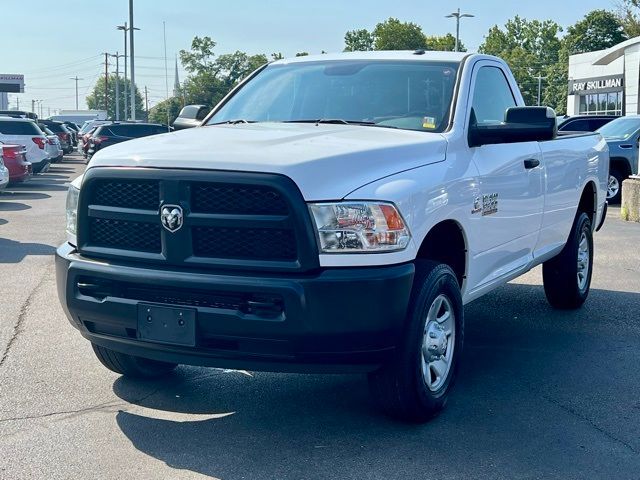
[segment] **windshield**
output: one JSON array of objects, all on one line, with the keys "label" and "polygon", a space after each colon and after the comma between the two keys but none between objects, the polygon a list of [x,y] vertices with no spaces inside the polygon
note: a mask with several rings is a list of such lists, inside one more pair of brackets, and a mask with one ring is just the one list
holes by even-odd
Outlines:
[{"label": "windshield", "polygon": [[614,120],[597,130],[597,132],[607,139],[625,140],[634,134],[640,127],[640,117],[627,117]]},{"label": "windshield", "polygon": [[251,80],[214,114],[207,124],[253,122],[316,122],[345,123],[423,131],[440,132],[447,128],[458,63],[403,61],[320,61],[314,62],[270,65]]}]

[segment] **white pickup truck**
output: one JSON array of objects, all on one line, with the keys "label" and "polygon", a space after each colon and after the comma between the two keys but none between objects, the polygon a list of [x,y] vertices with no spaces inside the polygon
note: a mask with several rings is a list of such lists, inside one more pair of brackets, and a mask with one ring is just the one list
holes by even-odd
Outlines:
[{"label": "white pickup truck", "polygon": [[372,395],[386,413],[411,421],[425,421],[442,409],[456,377],[463,345],[464,305],[542,263],[546,297],[556,308],[578,308],[588,296],[592,272],[593,234],[605,220],[609,157],[606,144],[598,134],[557,136],[554,111],[543,107],[526,107],[513,77],[503,60],[483,55],[416,51],[349,53],[275,61],[256,71],[214,108],[200,127],[123,143],[95,154],[83,178],[74,182],[67,197],[67,242],[58,249],[56,259],[59,295],[70,321],[92,344],[96,355],[109,370],[134,377],[161,376],[180,364],[287,372],[368,372]]}]

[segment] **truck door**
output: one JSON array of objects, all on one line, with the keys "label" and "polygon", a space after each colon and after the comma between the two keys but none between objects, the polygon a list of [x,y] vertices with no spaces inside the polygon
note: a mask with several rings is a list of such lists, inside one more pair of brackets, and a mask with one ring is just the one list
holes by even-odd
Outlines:
[{"label": "truck door", "polygon": [[[474,199],[472,221],[477,250],[473,278],[469,278],[471,288],[481,288],[494,280],[512,275],[526,267],[531,260],[541,225],[543,209],[543,159],[538,142],[522,142],[478,146],[470,149],[471,156],[479,172],[480,197]],[[468,116],[469,122],[488,123],[503,123],[506,109],[517,106],[516,96],[501,67],[491,62],[479,62],[474,68],[471,85],[471,104]]]}]

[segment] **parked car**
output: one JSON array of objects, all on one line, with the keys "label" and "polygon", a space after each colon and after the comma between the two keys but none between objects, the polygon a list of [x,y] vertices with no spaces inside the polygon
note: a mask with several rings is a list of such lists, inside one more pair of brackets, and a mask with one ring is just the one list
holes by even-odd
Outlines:
[{"label": "parked car", "polygon": [[608,115],[578,115],[576,116],[571,116],[560,120],[558,124],[558,131],[589,132],[594,132],[603,126],[620,116]]},{"label": "parked car", "polygon": [[26,155],[27,155],[25,146],[19,145],[14,145],[2,144],[0,141],[0,148],[4,157],[5,166],[6,166],[9,172],[9,183],[18,183],[26,181],[31,177],[32,171],[31,163],[27,161]]},{"label": "parked car", "polygon": [[609,147],[610,163],[609,180],[608,184],[607,197],[608,201],[613,204],[617,204],[621,202],[622,189],[622,182],[632,174],[638,173],[638,158],[640,142],[640,116],[625,116],[614,120],[597,130],[605,139]]},{"label": "parked car", "polygon": [[10,178],[10,174],[8,168],[5,166],[4,159],[3,149],[0,149],[0,191],[4,189],[9,184]]},{"label": "parked car", "polygon": [[47,140],[46,136],[34,121],[26,118],[22,118],[0,117],[0,140],[6,144],[15,144],[25,146],[27,151],[27,159],[32,165],[33,173],[39,173],[46,172],[49,168],[51,162],[48,154],[46,150]]},{"label": "parked car", "polygon": [[70,121],[64,121],[62,122],[72,135],[72,145],[75,149],[78,145],[78,133],[80,129],[79,128],[76,124]]},{"label": "parked car", "polygon": [[96,128],[101,125],[105,125],[113,123],[113,121],[107,120],[91,120],[85,122],[81,128],[78,133],[78,142],[77,149],[78,153],[82,153],[86,159],[88,148],[86,144],[90,134],[95,131]]},{"label": "parked car", "polygon": [[199,126],[209,113],[211,108],[205,105],[188,105],[183,107],[177,118],[174,121],[172,125],[175,130],[179,130]]},{"label": "parked car", "polygon": [[40,129],[44,132],[47,137],[47,143],[45,149],[49,156],[50,161],[54,163],[61,161],[63,158],[64,153],[58,136],[56,135],[44,124],[39,123],[38,125]]},{"label": "parked car", "polygon": [[39,123],[43,124],[53,132],[59,138],[64,154],[70,154],[73,150],[72,141],[72,137],[70,132],[65,125],[61,122],[54,121],[48,120],[40,120]]},{"label": "parked car", "polygon": [[210,115],[205,126],[148,139],[134,140],[97,152],[83,176],[73,181],[67,197],[67,239],[56,253],[57,290],[70,323],[90,342],[98,359],[112,371],[132,377],[160,377],[181,363],[214,367],[303,372],[368,372],[372,395],[386,413],[415,423],[429,420],[444,407],[462,360],[465,305],[541,264],[544,290],[550,305],[562,309],[578,309],[589,295],[593,261],[593,233],[602,226],[606,213],[608,150],[599,133],[558,136],[554,111],[544,107],[527,107],[507,63],[491,55],[417,51],[413,52],[356,52],[274,61],[237,88]]},{"label": "parked car", "polygon": [[166,125],[149,123],[144,123],[116,122],[109,125],[98,126],[95,132],[89,138],[88,158],[90,158],[98,151],[112,145],[137,138],[145,137],[169,132],[169,130]]},{"label": "parked car", "polygon": [[78,148],[83,147],[81,152],[84,158],[88,158],[88,153],[90,145],[90,138],[95,132],[98,128],[98,126],[93,126],[95,127],[90,128],[88,132],[82,135],[82,138],[79,144]]},{"label": "parked car", "polygon": [[28,118],[33,120],[37,120],[39,118],[38,117],[35,113],[27,111],[11,110],[0,110],[0,116],[10,116],[16,118]]}]

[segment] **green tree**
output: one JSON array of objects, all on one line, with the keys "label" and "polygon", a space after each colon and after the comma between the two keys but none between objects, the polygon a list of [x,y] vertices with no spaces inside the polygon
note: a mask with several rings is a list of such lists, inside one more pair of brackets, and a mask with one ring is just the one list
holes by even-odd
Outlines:
[{"label": "green tree", "polygon": [[[240,51],[215,57],[214,49],[217,43],[209,37],[200,38],[196,36],[193,40],[189,51],[184,50],[180,51],[180,58],[184,68],[190,73],[182,85],[181,91],[187,104],[203,104],[212,107],[216,104],[233,88],[248,75],[255,70],[269,61],[265,54],[249,55]],[[273,54],[272,58],[281,57],[281,54]]]},{"label": "green tree", "polygon": [[168,120],[171,125],[178,115],[183,106],[183,102],[181,98],[177,97],[173,97],[158,103],[149,109],[149,120],[150,122],[166,124]]},{"label": "green tree", "polygon": [[375,50],[406,50],[427,49],[427,44],[426,39],[421,27],[414,23],[408,22],[402,22],[394,17],[377,24],[373,32]]},{"label": "green tree", "polygon": [[374,47],[374,38],[372,33],[365,29],[359,29],[357,30],[353,30],[346,32],[344,39],[345,45],[344,51],[371,51]]},{"label": "green tree", "polygon": [[618,44],[628,39],[628,35],[624,32],[624,28],[619,18],[612,12],[604,10],[595,10],[590,12],[581,20],[572,26],[568,27],[567,34],[563,40],[564,46],[570,55],[600,50],[608,48]]},{"label": "green tree", "polygon": [[308,56],[309,54],[308,52],[304,51],[303,52],[299,52],[294,56],[299,57]]},{"label": "green tree", "polygon": [[284,57],[282,53],[280,52],[276,52],[278,53],[272,53],[271,56],[273,61],[284,59]]},{"label": "green tree", "polygon": [[[91,93],[86,98],[86,102],[89,109],[105,110],[105,85],[104,78],[97,81]],[[116,119],[116,74],[110,74],[108,79],[107,100],[107,110],[108,118],[112,119]],[[130,117],[130,105],[128,101],[129,108],[125,116],[124,101],[124,91],[125,83],[124,78],[119,77],[119,102],[120,118],[123,119]],[[136,118],[145,118],[144,106],[142,97],[137,87],[135,88],[136,109]],[[131,83],[128,78],[126,84],[128,93],[130,96]]]},{"label": "green tree", "polygon": [[[426,41],[427,49],[433,51],[455,51],[455,36],[449,33],[443,36],[427,36]],[[459,52],[466,52],[467,50],[462,41],[459,41]]]},{"label": "green tree", "polygon": [[622,25],[625,33],[629,38],[640,36],[640,0],[620,0],[619,5],[618,18]]},{"label": "green tree", "polygon": [[189,51],[181,50],[179,54],[181,63],[188,72],[193,74],[197,74],[209,72],[214,66],[214,49],[217,44],[209,36],[201,37],[196,36],[192,41],[191,48]]},{"label": "green tree", "polygon": [[[537,20],[529,21],[517,16],[508,21],[503,29],[497,26],[492,27],[479,49],[480,52],[501,57],[508,63],[516,79],[526,103],[533,106],[537,103],[538,89],[538,76],[547,77],[543,85],[544,89],[551,87],[559,89],[559,77],[554,69],[560,61],[560,53],[562,45],[559,35],[562,29],[558,24],[550,20],[541,21]],[[558,110],[565,109],[566,99],[566,94],[564,102],[548,105]],[[565,80],[561,87],[566,89],[567,84]]]}]

